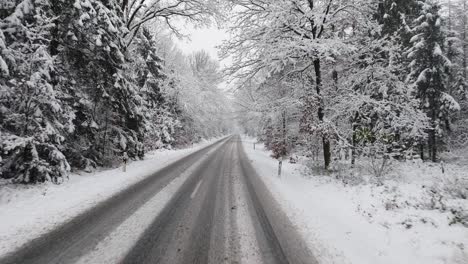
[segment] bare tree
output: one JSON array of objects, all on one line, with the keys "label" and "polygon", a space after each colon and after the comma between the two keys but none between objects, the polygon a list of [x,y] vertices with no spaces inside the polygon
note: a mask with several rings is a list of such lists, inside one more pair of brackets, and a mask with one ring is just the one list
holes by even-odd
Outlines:
[{"label": "bare tree", "polygon": [[196,25],[205,25],[211,23],[213,19],[217,19],[221,17],[219,10],[220,8],[220,2],[217,0],[121,0],[120,5],[123,12],[123,19],[129,31],[126,34],[127,41],[126,45],[127,47],[132,43],[135,36],[143,25],[152,21],[158,20],[164,23],[178,36],[183,36],[176,24],[177,20],[183,20],[188,21]]}]

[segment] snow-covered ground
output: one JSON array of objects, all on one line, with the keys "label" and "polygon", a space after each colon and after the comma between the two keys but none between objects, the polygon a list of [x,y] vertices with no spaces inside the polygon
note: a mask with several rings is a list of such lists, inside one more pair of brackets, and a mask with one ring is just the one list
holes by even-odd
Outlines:
[{"label": "snow-covered ground", "polygon": [[439,264],[446,263],[457,264],[468,263],[468,226],[454,220],[468,213],[468,201],[466,197],[468,190],[468,166],[462,165],[446,164],[444,174],[439,166],[414,162],[396,164],[394,170],[384,179],[382,184],[376,184],[364,169],[345,170],[340,173],[346,175],[345,180],[334,177],[316,175],[305,164],[306,160],[300,160],[297,164],[283,163],[283,173],[281,178],[276,177],[278,162],[270,157],[261,144],[256,144],[256,150],[252,149],[255,139],[243,137],[244,147],[254,167],[295,224],[302,230],[303,235],[321,263],[390,264]]},{"label": "snow-covered ground", "polygon": [[127,167],[125,174],[120,168],[90,173],[71,174],[69,180],[60,185],[50,183],[35,185],[13,185],[4,180],[0,181],[0,255],[6,254],[30,240],[48,231],[101,202],[129,186],[143,179],[159,169],[187,155],[212,143],[219,139],[214,139],[196,144],[192,148],[173,150],[162,150],[149,153],[144,160],[131,162]]}]

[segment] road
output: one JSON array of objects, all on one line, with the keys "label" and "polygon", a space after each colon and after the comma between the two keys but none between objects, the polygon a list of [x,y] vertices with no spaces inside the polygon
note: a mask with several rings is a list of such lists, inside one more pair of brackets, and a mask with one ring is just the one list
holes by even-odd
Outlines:
[{"label": "road", "polygon": [[[161,210],[151,216],[150,223],[128,249],[122,249],[122,258],[112,262],[125,263],[197,263],[201,264],[238,263],[296,263],[313,264],[317,262],[303,240],[255,171],[243,150],[242,144],[239,136],[230,136],[173,163],[137,184],[118,194],[56,229],[52,232],[32,241],[15,252],[0,260],[1,263],[76,263],[88,256],[86,263],[96,263],[101,261],[89,259],[90,252],[96,252],[98,244],[107,237],[112,236],[114,230],[139,210],[173,181],[184,173],[188,175]],[[107,252],[97,252],[103,256]]]}]

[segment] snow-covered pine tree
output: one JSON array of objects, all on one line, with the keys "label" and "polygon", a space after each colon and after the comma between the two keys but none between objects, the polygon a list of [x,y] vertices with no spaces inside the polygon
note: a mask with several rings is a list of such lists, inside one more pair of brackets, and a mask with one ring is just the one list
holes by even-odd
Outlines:
[{"label": "snow-covered pine tree", "polygon": [[122,37],[126,31],[116,0],[103,1],[89,0],[61,1],[54,1],[54,10],[57,17],[57,29],[52,49],[56,51],[62,67],[60,73],[61,84],[69,90],[70,95],[68,103],[75,111],[75,115],[72,121],[74,128],[68,141],[66,154],[73,166],[84,169],[97,165],[109,165],[116,161],[125,150],[131,158],[135,157],[137,146],[141,137],[144,118],[139,110],[142,104],[141,99],[136,91],[136,85],[125,73],[126,58],[122,52],[124,46]]},{"label": "snow-covered pine tree", "polygon": [[447,31],[446,44],[446,55],[452,64],[452,69],[449,76],[448,90],[458,101],[462,102],[465,98],[465,91],[468,86],[468,84],[464,75],[464,52],[463,48],[464,44],[464,17],[466,16],[463,4],[464,4],[465,0],[461,1],[450,1],[442,2],[442,8],[443,28]]},{"label": "snow-covered pine tree", "polygon": [[59,182],[67,175],[70,167],[63,153],[64,133],[67,128],[67,112],[62,103],[63,91],[55,85],[53,77],[56,73],[54,59],[49,52],[49,44],[54,26],[54,17],[50,10],[51,3],[47,0],[23,0],[18,3],[12,13],[0,21],[0,52],[1,56],[0,63],[1,68],[0,89],[0,142],[1,168],[0,173],[2,178],[13,178],[14,182],[29,183],[49,181]]},{"label": "snow-covered pine tree", "polygon": [[[412,150],[421,139],[425,138],[425,131],[428,125],[426,114],[419,110],[419,101],[409,92],[408,85],[399,78],[400,62],[394,58],[399,57],[400,47],[390,40],[375,39],[374,37],[362,37],[357,50],[349,59],[349,66],[343,71],[344,81],[339,86],[330,103],[335,106],[331,111],[330,117],[335,125],[336,134],[341,138],[346,139],[352,147],[352,163],[362,150],[371,146],[371,151],[385,154],[400,158]],[[382,54],[386,55],[382,59]]]},{"label": "snow-covered pine tree", "polygon": [[[373,35],[377,39],[383,39],[388,45],[388,41],[390,41],[404,50],[409,49],[411,45],[410,40],[413,35],[409,26],[413,24],[413,20],[418,17],[421,7],[419,3],[418,5],[419,0],[384,0],[379,2],[376,14],[374,16],[375,20],[381,27],[381,32]],[[405,80],[410,71],[409,65],[411,61],[401,52],[392,55],[393,64],[399,64],[399,71],[394,73],[397,74],[400,80]],[[385,54],[385,50],[381,51],[382,59],[388,59],[389,54]]]},{"label": "snow-covered pine tree", "polygon": [[[412,29],[413,36],[410,41],[412,45],[408,52],[408,58],[412,60],[410,65],[411,71],[408,77],[409,84],[412,84],[416,96],[421,102],[421,107],[426,113],[430,119],[430,129],[428,129],[428,144],[429,156],[432,161],[437,161],[437,153],[438,149],[441,145],[445,130],[449,129],[449,114],[453,111],[459,110],[460,107],[453,97],[447,93],[448,70],[450,69],[451,63],[445,54],[446,34],[442,27],[442,21],[439,13],[440,7],[439,3],[434,0],[427,0],[425,1],[420,1],[421,9],[418,18],[414,20],[415,25]],[[424,150],[420,151],[423,159]]]},{"label": "snow-covered pine tree", "polygon": [[[121,11],[125,1],[113,0],[18,0],[11,10],[1,10],[0,16],[0,125],[1,177],[14,179],[19,182],[42,182],[47,180],[58,181],[64,177],[71,167],[88,170],[99,165],[115,165],[125,151],[130,158],[142,157],[144,142],[155,142],[154,147],[165,147],[175,144],[176,136],[184,137],[187,144],[203,135],[215,134],[224,129],[225,122],[217,118],[223,114],[219,111],[212,116],[213,109],[205,106],[200,106],[200,98],[217,101],[217,107],[224,106],[219,93],[210,93],[211,98],[200,92],[204,87],[189,70],[181,70],[177,67],[188,69],[188,62],[184,56],[170,71],[172,76],[165,76],[155,39],[148,31],[143,30],[145,21],[140,21],[138,16],[133,22],[138,24],[138,29],[123,21],[126,17]],[[203,14],[192,14],[193,8],[209,5],[210,1],[197,4],[181,1],[188,9],[171,8],[170,17],[182,16],[205,21],[210,13],[205,8]],[[202,118],[197,117],[184,107],[189,99],[191,104],[197,106]],[[158,5],[150,5],[148,10],[167,9]],[[187,82],[183,84],[177,79],[185,74]],[[188,89],[187,83],[194,83],[196,89]],[[130,46],[129,36],[138,42]],[[210,92],[217,91],[210,85]],[[185,130],[179,129],[182,122]],[[183,91],[185,98],[179,98]],[[197,95],[193,100],[191,94]]]},{"label": "snow-covered pine tree", "polygon": [[340,146],[346,151],[351,147],[351,160],[353,164],[358,154],[367,145],[374,144],[402,155],[402,151],[411,149],[415,140],[424,137],[425,118],[418,109],[417,100],[408,92],[408,86],[404,82],[409,71],[409,60],[400,52],[408,46],[411,35],[406,22],[411,22],[420,8],[417,1],[384,0],[379,2],[377,12],[370,21],[366,23],[366,27],[355,28],[352,36],[348,36],[356,50],[338,66],[343,69],[341,81],[336,83],[337,89],[326,96],[332,98],[330,103],[335,106],[330,111],[331,124],[340,141]]},{"label": "snow-covered pine tree", "polygon": [[151,32],[146,28],[144,28],[136,37],[134,43],[134,49],[129,52],[134,52],[139,56],[133,56],[129,70],[134,72],[134,78],[138,85],[138,92],[143,100],[142,111],[145,118],[145,123],[144,127],[145,131],[143,140],[145,148],[150,150],[154,149],[171,147],[174,142],[174,133],[179,124],[178,120],[174,114],[170,109],[168,102],[168,95],[164,93],[168,85],[168,78],[164,72],[163,60],[158,56],[157,45]]},{"label": "snow-covered pine tree", "polygon": [[468,77],[466,74],[466,46],[468,42],[466,42],[466,34],[467,30],[466,23],[468,15],[467,6],[468,1],[464,0],[450,0],[446,1],[442,1],[442,9],[443,26],[447,31],[446,45],[447,49],[446,54],[453,65],[449,74],[448,91],[460,105],[461,111],[451,114],[452,123],[451,130],[449,134],[449,139],[450,147],[455,148],[462,148],[468,144],[466,135],[468,120],[468,99],[467,95],[468,83]]},{"label": "snow-covered pine tree", "polygon": [[420,7],[418,3],[419,0],[384,0],[379,2],[375,18],[377,19],[378,23],[382,25],[382,32],[381,32],[383,36],[392,36],[397,35],[403,43],[408,43],[411,37],[407,29],[407,24],[411,22],[417,15],[419,11]]},{"label": "snow-covered pine tree", "polygon": [[264,118],[262,121],[263,125],[262,126],[261,136],[261,140],[264,144],[266,148],[266,149],[271,150],[273,146],[274,136],[274,130],[273,123],[271,117],[267,117],[269,118]]}]

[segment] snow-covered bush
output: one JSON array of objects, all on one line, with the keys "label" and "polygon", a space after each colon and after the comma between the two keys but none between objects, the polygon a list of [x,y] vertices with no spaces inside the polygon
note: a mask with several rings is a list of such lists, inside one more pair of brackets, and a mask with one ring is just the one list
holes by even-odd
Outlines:
[{"label": "snow-covered bush", "polygon": [[367,168],[370,173],[380,181],[382,177],[383,177],[389,174],[391,170],[392,161],[391,158],[386,155],[383,155],[380,157],[372,155],[367,162]]},{"label": "snow-covered bush", "polygon": [[65,157],[59,149],[53,144],[39,142],[33,138],[23,138],[15,136],[0,136],[0,151],[4,157],[0,162],[0,177],[8,179],[13,179],[14,182],[23,183],[35,183],[49,181],[56,183],[62,182],[70,170],[70,167]]},{"label": "snow-covered bush", "polygon": [[468,178],[464,178],[458,175],[449,175],[451,174],[449,171],[441,184],[444,192],[448,194],[451,198],[458,199],[463,199],[467,200],[468,198]]}]

